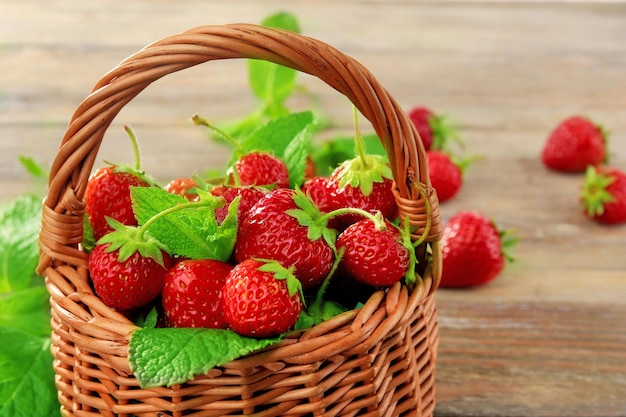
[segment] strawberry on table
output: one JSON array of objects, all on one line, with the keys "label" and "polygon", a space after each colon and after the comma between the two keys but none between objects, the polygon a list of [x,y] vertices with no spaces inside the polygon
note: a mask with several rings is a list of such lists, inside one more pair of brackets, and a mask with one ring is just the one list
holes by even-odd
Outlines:
[{"label": "strawberry on table", "polygon": [[167,273],[162,294],[162,304],[168,325],[172,327],[196,327],[225,329],[227,326],[223,316],[222,301],[221,293],[227,276],[234,267],[230,264],[213,259],[195,260],[186,259],[176,263]]},{"label": "strawberry on table", "polygon": [[442,252],[442,268],[441,287],[466,287],[482,285],[494,280],[504,268],[506,261],[511,259],[505,252],[506,248],[514,244],[516,240],[513,236],[511,231],[499,231],[494,223],[479,212],[468,210],[457,212],[445,225],[441,242]]},{"label": "strawberry on table", "polygon": [[449,154],[442,151],[430,150],[426,154],[430,180],[433,187],[436,191],[439,202],[444,202],[449,200],[456,196],[462,187],[463,183],[463,167],[452,159]]},{"label": "strawberry on table", "polygon": [[319,284],[331,270],[334,259],[333,245],[335,236],[322,219],[322,214],[312,201],[300,191],[284,188],[277,188],[259,200],[243,220],[239,228],[239,233],[234,250],[234,257],[239,263],[251,258],[274,259],[286,268],[295,267],[294,273],[306,290]]},{"label": "strawberry on table", "polygon": [[587,117],[575,115],[565,119],[559,123],[549,135],[542,150],[541,159],[544,165],[552,170],[564,172],[584,172],[588,165],[598,165],[607,161],[607,133],[598,125]]},{"label": "strawberry on table", "polygon": [[581,202],[585,215],[594,220],[600,223],[607,224],[617,224],[626,222],[626,173],[623,171],[614,167],[606,166],[601,166],[597,167],[589,166],[587,170],[581,193]]},{"label": "strawberry on table", "polygon": [[228,275],[222,291],[222,301],[225,320],[231,329],[237,333],[244,336],[260,338],[277,336],[293,328],[303,308],[302,289],[300,282],[294,277],[292,269],[283,268],[278,262],[253,259],[247,259],[236,265]]},{"label": "strawberry on table", "polygon": [[445,150],[448,146],[448,142],[458,140],[455,128],[448,123],[445,116],[437,114],[430,108],[426,106],[415,106],[408,111],[408,116],[415,127],[418,133],[426,151],[431,149],[436,150]]}]

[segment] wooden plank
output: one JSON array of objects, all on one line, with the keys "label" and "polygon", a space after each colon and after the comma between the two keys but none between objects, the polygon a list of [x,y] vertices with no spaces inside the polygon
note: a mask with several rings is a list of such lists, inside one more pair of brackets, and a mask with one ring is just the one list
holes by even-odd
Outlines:
[{"label": "wooden plank", "polygon": [[437,373],[438,402],[436,415],[442,417],[475,415],[490,416],[623,416],[626,411],[626,387],[624,380],[626,373],[626,324],[623,319],[626,309],[624,305],[587,305],[583,311],[578,304],[556,304],[530,303],[512,305],[508,303],[477,304],[466,302],[439,303],[441,341]]}]

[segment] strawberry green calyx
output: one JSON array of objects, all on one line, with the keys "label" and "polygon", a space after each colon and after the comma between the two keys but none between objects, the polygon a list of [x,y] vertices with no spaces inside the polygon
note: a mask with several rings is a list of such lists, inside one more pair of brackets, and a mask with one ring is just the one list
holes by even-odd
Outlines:
[{"label": "strawberry green calyx", "polygon": [[307,228],[307,236],[309,240],[314,241],[318,239],[323,238],[330,247],[334,249],[337,236],[337,231],[328,227],[328,221],[329,217],[321,212],[314,202],[297,187],[292,197],[298,209],[287,210],[286,213],[296,219],[300,225]]},{"label": "strawberry green calyx", "polygon": [[355,135],[354,139],[355,143],[355,158],[346,161],[340,165],[337,173],[338,185],[340,189],[349,185],[354,188],[359,188],[364,196],[369,196],[372,192],[374,183],[378,183],[383,182],[385,178],[389,179],[393,179],[393,175],[388,164],[388,159],[381,155],[371,155],[367,154],[364,140],[358,127],[357,114],[356,108],[353,107]]},{"label": "strawberry green calyx", "polygon": [[502,249],[502,254],[504,258],[507,263],[513,263],[515,260],[511,253],[511,249],[519,242],[519,238],[516,231],[512,229],[508,229],[504,230],[497,230],[500,237]]},{"label": "strawberry green calyx", "polygon": [[168,252],[167,248],[157,240],[150,236],[143,227],[127,226],[112,218],[106,217],[107,222],[114,230],[98,240],[97,244],[103,244],[108,243],[109,245],[105,252],[112,252],[119,249],[118,257],[118,261],[122,263],[129,259],[135,252],[139,252],[143,258],[152,258],[160,265],[164,267],[164,263],[162,251]]},{"label": "strawberry green calyx", "polygon": [[586,171],[585,177],[581,193],[581,201],[585,212],[590,216],[599,216],[603,214],[605,204],[614,202],[615,200],[614,196],[606,189],[615,181],[615,177],[611,175],[606,175],[598,172],[594,166],[589,166]]},{"label": "strawberry green calyx", "polygon": [[452,124],[447,116],[443,115],[434,115],[428,118],[428,123],[432,132],[433,141],[430,149],[436,150],[449,151],[451,141],[462,147],[463,143],[458,134],[458,128]]},{"label": "strawberry green calyx", "polygon": [[302,285],[300,281],[294,276],[295,267],[284,268],[278,261],[268,259],[252,258],[264,264],[257,268],[259,271],[273,274],[275,279],[280,280],[284,280],[286,283],[290,297],[299,292],[303,305],[305,301]]}]

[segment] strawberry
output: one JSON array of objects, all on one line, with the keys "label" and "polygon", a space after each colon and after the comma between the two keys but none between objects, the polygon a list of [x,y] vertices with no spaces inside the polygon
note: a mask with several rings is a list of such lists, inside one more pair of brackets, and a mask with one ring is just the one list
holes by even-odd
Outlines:
[{"label": "strawberry", "polygon": [[113,231],[106,221],[107,216],[127,225],[138,225],[133,211],[130,193],[130,186],[148,187],[149,183],[134,173],[122,171],[115,166],[109,166],[98,169],[90,178],[86,187],[84,199],[85,203],[85,208],[90,225],[93,231],[94,239],[98,240],[106,234]]},{"label": "strawberry", "polygon": [[184,196],[191,201],[196,201],[198,197],[197,193],[193,192],[193,190],[198,188],[198,183],[192,178],[176,178],[168,183],[164,188],[164,189],[170,193]]},{"label": "strawberry", "polygon": [[96,294],[107,306],[123,311],[129,311],[143,306],[158,297],[162,290],[167,272],[171,265],[171,257],[160,249],[156,255],[148,255],[135,251],[128,255],[122,250],[107,242],[102,244],[97,244],[89,256],[89,270]]},{"label": "strawberry", "polygon": [[238,213],[237,218],[240,225],[245,217],[259,200],[269,192],[268,190],[262,187],[244,186],[237,187],[233,186],[222,185],[213,187],[210,192],[214,195],[223,197],[228,205],[215,209],[215,215],[218,225],[222,223],[228,213],[228,206],[235,198],[239,196],[241,197],[237,212]]},{"label": "strawberry", "polygon": [[182,260],[172,267],[167,273],[162,294],[162,304],[168,325],[172,327],[197,327],[226,329],[227,325],[223,318],[221,293],[227,277],[233,267],[229,264],[216,260],[206,259],[204,260]]},{"label": "strawberry", "polygon": [[441,242],[442,252],[442,268],[441,287],[467,287],[485,284],[495,279],[503,269],[507,260],[511,260],[504,250],[516,242],[511,231],[500,232],[494,223],[478,212],[469,210],[459,212],[449,219],[444,228]]},{"label": "strawberry", "polygon": [[286,268],[295,267],[294,273],[305,289],[313,287],[320,283],[330,271],[334,260],[333,244],[335,239],[332,232],[323,222],[322,215],[313,202],[300,191],[284,188],[277,188],[258,201],[241,223],[234,251],[234,257],[239,262],[252,258],[274,259]]},{"label": "strawberry", "polygon": [[431,149],[438,150],[446,150],[449,140],[458,140],[455,128],[449,124],[444,116],[436,114],[433,110],[425,106],[415,106],[408,113],[409,118],[415,127],[418,133],[426,151]]},{"label": "strawberry", "polygon": [[291,329],[295,324],[303,308],[301,283],[293,276],[292,271],[281,266],[276,261],[263,261],[255,259],[247,259],[236,265],[228,275],[222,291],[222,302],[225,321],[232,330],[243,336],[261,338],[277,336]]},{"label": "strawberry", "polygon": [[[316,205],[323,213],[329,213],[340,206],[337,200],[337,183],[326,177],[316,176],[305,181],[301,189]],[[339,229],[341,226],[340,218],[336,217],[331,217],[328,222],[328,226],[335,229]]]},{"label": "strawberry", "polygon": [[250,152],[238,158],[233,167],[228,173],[232,178],[230,183],[246,186],[275,186],[279,188],[288,188],[290,184],[289,175],[286,165],[281,159],[271,154],[264,152]]},{"label": "strawberry", "polygon": [[109,166],[98,169],[89,179],[85,190],[84,200],[87,217],[92,230],[93,236],[96,241],[113,230],[106,221],[107,216],[124,224],[133,226],[138,224],[133,211],[130,193],[130,186],[145,187],[156,184],[140,170],[139,152],[135,135],[129,127],[124,126],[134,146],[135,152],[135,167],[116,165]]},{"label": "strawberry", "polygon": [[411,254],[412,246],[407,246],[400,230],[386,220],[376,223],[371,219],[363,219],[351,225],[338,236],[336,244],[338,251],[344,250],[340,263],[344,270],[354,279],[359,282],[378,287],[387,287],[391,286],[406,276],[411,264]]},{"label": "strawberry", "polygon": [[463,171],[460,164],[455,163],[448,154],[442,151],[432,150],[426,152],[427,161],[431,183],[437,194],[439,202],[444,202],[453,198],[461,189],[463,182]]},{"label": "strawberry", "polygon": [[600,126],[587,118],[575,115],[561,121],[549,135],[544,145],[541,155],[542,163],[550,169],[563,172],[584,172],[588,165],[598,165],[606,161],[607,157],[606,143],[607,135]]},{"label": "strawberry", "polygon": [[[389,167],[372,154],[371,162],[375,158],[378,162],[360,165],[357,158],[348,161],[333,171],[330,180],[337,189],[334,200],[334,209],[347,208],[357,208],[372,213],[381,212],[385,218],[392,220],[396,218],[398,209],[392,190],[393,184],[390,171],[386,171]],[[344,228],[362,219],[360,214],[348,213],[340,216]]]},{"label": "strawberry", "polygon": [[581,202],[585,215],[598,222],[605,224],[616,224],[626,222],[626,173],[614,167],[604,166],[594,167],[590,165],[587,169],[581,193]]}]

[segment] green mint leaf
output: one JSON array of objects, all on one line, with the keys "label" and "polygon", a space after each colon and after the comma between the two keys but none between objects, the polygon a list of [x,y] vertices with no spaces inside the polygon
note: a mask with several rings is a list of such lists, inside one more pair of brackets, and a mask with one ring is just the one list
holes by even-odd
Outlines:
[{"label": "green mint leaf", "polygon": [[240,336],[230,330],[187,328],[144,328],[134,332],[131,337],[129,345],[129,359],[132,371],[143,388],[170,386],[188,381],[198,375],[204,374],[213,368],[278,342],[280,337],[268,339],[257,339]]},{"label": "green mint leaf", "polygon": [[5,293],[15,290],[25,289],[29,287],[35,275],[34,271],[38,262],[39,250],[37,239],[41,224],[41,199],[33,195],[24,195],[12,200],[0,207],[0,293]]},{"label": "green mint leaf", "polygon": [[47,417],[60,415],[56,388],[54,382],[53,358],[50,352],[50,339],[46,337],[40,337],[11,328],[0,327],[0,378],[0,417]]},{"label": "green mint leaf", "polygon": [[338,315],[348,310],[346,308],[337,302],[325,300],[318,307],[317,311],[304,311],[301,313],[295,326],[295,330],[307,329]]},{"label": "green mint leaf", "polygon": [[308,111],[294,113],[284,116],[274,118],[258,128],[250,135],[240,142],[240,152],[246,153],[254,151],[262,151],[270,153],[280,158],[284,157],[286,149],[293,140],[304,131],[309,130],[315,119],[312,112]]},{"label": "green mint leaf", "polygon": [[[283,104],[295,89],[298,72],[294,69],[270,62],[261,60],[251,60],[247,60],[248,66],[248,72],[249,84],[254,95],[263,102],[263,110],[264,114],[271,117],[280,116],[289,112]],[[288,13],[278,13],[269,16],[261,22],[262,26],[284,29],[294,32],[299,33],[300,29],[297,19],[292,15]]]},{"label": "green mint leaf", "polygon": [[309,124],[295,136],[291,142],[287,146],[284,151],[283,159],[288,169],[291,189],[301,185],[304,183],[307,158],[310,152],[312,132],[312,124]]},{"label": "green mint leaf", "polygon": [[296,16],[290,13],[286,12],[278,12],[267,17],[262,20],[261,25],[263,26],[275,28],[284,29],[297,33],[300,33],[300,26]]},{"label": "green mint leaf", "polygon": [[[218,226],[215,216],[215,208],[223,206],[223,199],[212,196],[208,193],[199,190],[200,202],[190,202],[183,197],[169,193],[161,188],[153,187],[131,187],[131,196],[134,211],[141,227],[145,227],[148,233],[166,247],[171,254],[183,256],[194,259],[214,259],[226,261],[230,258],[236,237],[236,220],[226,220]],[[229,208],[229,212],[233,211],[233,203]]]},{"label": "green mint leaf", "polygon": [[46,288],[42,285],[34,287],[0,295],[0,328],[10,328],[17,329],[36,337],[48,337],[51,331],[50,324],[50,312],[49,295]]},{"label": "green mint leaf", "polygon": [[36,178],[43,179],[48,179],[48,172],[41,167],[33,158],[27,156],[21,155],[18,157],[20,162],[25,168],[29,174]]},{"label": "green mint leaf", "polygon": [[137,319],[133,323],[140,327],[156,328],[158,321],[158,312],[156,307],[152,307],[145,315],[143,314],[139,315]]}]

